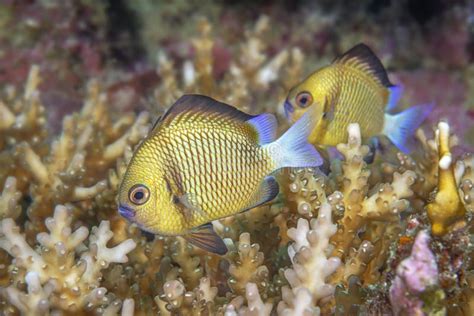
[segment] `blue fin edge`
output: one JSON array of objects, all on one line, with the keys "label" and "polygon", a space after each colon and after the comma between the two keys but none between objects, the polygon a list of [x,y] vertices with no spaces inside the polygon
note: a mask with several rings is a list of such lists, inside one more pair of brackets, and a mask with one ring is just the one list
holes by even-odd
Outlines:
[{"label": "blue fin edge", "polygon": [[258,141],[260,145],[268,144],[272,142],[276,139],[277,127],[277,122],[275,117],[273,114],[266,113],[255,116],[246,122],[251,125],[256,131],[258,136]]},{"label": "blue fin edge", "polygon": [[395,85],[393,86],[388,88],[389,90],[389,97],[388,102],[386,108],[386,112],[388,112],[393,111],[396,107],[403,93],[403,87],[399,85]]},{"label": "blue fin edge", "polygon": [[393,115],[389,114],[385,114],[385,124],[383,132],[401,151],[407,154],[411,151],[409,149],[406,145],[408,140],[415,132],[432,111],[434,104],[427,104],[423,105],[419,105],[411,107],[404,111]]}]

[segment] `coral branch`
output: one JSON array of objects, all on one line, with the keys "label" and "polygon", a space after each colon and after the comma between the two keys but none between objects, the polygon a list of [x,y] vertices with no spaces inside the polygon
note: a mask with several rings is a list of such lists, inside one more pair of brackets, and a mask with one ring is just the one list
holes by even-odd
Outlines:
[{"label": "coral branch", "polygon": [[5,290],[7,298],[21,313],[33,316],[38,315],[49,315],[50,305],[49,298],[54,288],[53,284],[49,283],[42,287],[39,276],[36,272],[28,272],[25,277],[25,281],[27,285],[27,295],[11,285]]},{"label": "coral branch", "polygon": [[[137,246],[134,241],[130,239],[123,242],[112,248],[108,248],[106,244],[113,236],[107,221],[102,221],[98,228],[93,228],[93,232],[89,237],[88,250],[83,245],[88,235],[88,228],[80,227],[73,232],[71,228],[72,218],[67,208],[59,205],[54,212],[54,217],[46,219],[46,227],[50,233],[40,233],[37,237],[38,243],[42,246],[34,249],[30,247],[23,236],[19,233],[19,229],[11,219],[5,219],[1,222],[0,231],[0,247],[6,250],[14,258],[12,263],[17,269],[16,277],[32,284],[27,293],[20,297],[28,296],[29,303],[20,307],[19,302],[13,299],[11,303],[21,309],[35,307],[38,303],[30,300],[38,297],[39,285],[52,284],[54,290],[46,290],[47,296],[41,294],[41,300],[47,299],[47,303],[40,303],[52,309],[75,311],[85,307],[91,308],[105,304],[107,289],[100,287],[101,271],[106,268],[112,263],[122,263],[128,261],[127,254]],[[13,284],[8,291],[18,297],[19,290]],[[80,260],[76,255],[80,253]]]},{"label": "coral branch", "polygon": [[329,243],[329,238],[335,234],[337,230],[337,226],[331,222],[331,206],[327,203],[323,203],[320,208],[318,218],[311,221],[311,229],[307,220],[303,219],[299,219],[297,228],[293,228],[288,231],[288,235],[295,242],[288,247],[289,256],[293,263],[293,268],[285,270],[285,275],[295,295],[300,288],[305,288],[309,290],[313,299],[313,304],[315,304],[321,299],[332,295],[334,291],[334,286],[326,283],[326,279],[335,271],[340,264],[340,259],[336,257],[327,258],[327,254]]},{"label": "coral branch", "polygon": [[238,244],[238,251],[231,254],[234,262],[230,265],[229,270],[231,277],[228,282],[230,287],[236,293],[242,295],[245,293],[247,284],[251,282],[258,285],[263,292],[267,284],[268,274],[268,268],[264,265],[262,265],[264,260],[264,254],[259,251],[259,245],[250,243],[250,233],[241,233]]},{"label": "coral branch", "polygon": [[300,288],[295,291],[292,290],[285,285],[282,289],[282,301],[278,304],[277,311],[278,315],[285,316],[301,315],[302,316],[316,316],[320,314],[320,309],[314,306],[311,292],[305,288]]},{"label": "coral branch", "polygon": [[0,220],[4,218],[11,218],[16,219],[20,215],[21,211],[21,206],[19,205],[19,201],[22,196],[21,192],[17,191],[17,181],[15,177],[8,177],[5,182],[3,189],[3,191],[0,196]]},{"label": "coral branch", "polygon": [[450,129],[448,124],[444,122],[440,122],[438,126],[437,134],[437,140],[439,156],[439,162],[438,166],[439,172],[438,189],[434,201],[427,206],[427,212],[432,224],[432,231],[434,235],[443,235],[447,233],[449,227],[464,219],[465,209],[458,192],[458,184],[456,180],[449,143]]}]

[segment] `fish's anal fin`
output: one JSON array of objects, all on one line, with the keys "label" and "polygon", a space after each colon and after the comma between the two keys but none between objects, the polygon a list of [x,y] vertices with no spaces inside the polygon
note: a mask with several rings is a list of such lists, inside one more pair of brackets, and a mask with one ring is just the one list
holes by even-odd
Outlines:
[{"label": "fish's anal fin", "polygon": [[259,190],[256,193],[253,200],[249,206],[246,210],[249,210],[258,206],[266,203],[274,199],[278,195],[279,191],[279,184],[273,176],[266,176],[260,186]]},{"label": "fish's anal fin", "polygon": [[266,113],[255,116],[246,122],[256,131],[258,144],[262,145],[267,144],[272,142],[276,139],[277,127],[277,122],[275,117],[273,114]]},{"label": "fish's anal fin", "polygon": [[389,80],[388,76],[384,67],[379,59],[367,45],[360,43],[349,50],[342,55],[336,58],[333,63],[338,63],[343,64],[350,67],[355,68],[361,71],[369,74],[375,77],[383,86],[388,87],[394,86]]},{"label": "fish's anal fin", "polygon": [[227,253],[227,248],[222,238],[217,235],[214,230],[211,223],[207,223],[198,227],[198,228],[182,236],[186,241],[197,247],[201,248],[205,250],[219,255],[223,255]]}]

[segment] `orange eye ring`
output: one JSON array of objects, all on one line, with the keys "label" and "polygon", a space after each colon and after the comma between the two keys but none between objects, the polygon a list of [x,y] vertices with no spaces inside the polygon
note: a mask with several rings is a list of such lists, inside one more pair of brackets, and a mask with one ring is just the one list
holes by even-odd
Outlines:
[{"label": "orange eye ring", "polygon": [[133,204],[137,205],[141,205],[147,202],[150,196],[150,192],[148,188],[144,185],[140,184],[135,184],[137,185],[132,186],[129,191],[129,199]]},{"label": "orange eye ring", "polygon": [[307,107],[313,103],[313,99],[312,94],[306,91],[303,91],[298,94],[295,99],[297,105],[302,108],[306,108]]}]

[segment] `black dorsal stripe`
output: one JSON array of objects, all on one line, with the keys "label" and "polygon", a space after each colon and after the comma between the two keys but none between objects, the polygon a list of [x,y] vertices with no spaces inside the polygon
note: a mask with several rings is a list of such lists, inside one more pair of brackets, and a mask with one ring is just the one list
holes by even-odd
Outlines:
[{"label": "black dorsal stripe", "polygon": [[387,73],[383,65],[379,59],[374,53],[366,44],[360,43],[349,50],[342,55],[336,58],[333,63],[339,63],[348,64],[352,62],[352,61],[356,61],[360,64],[365,65],[369,68],[370,73],[376,77],[384,87],[392,87],[393,85],[390,81],[388,77]]}]

